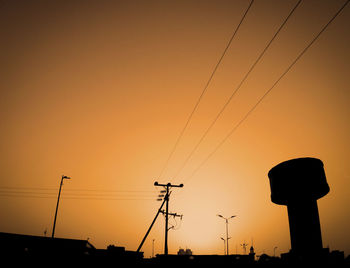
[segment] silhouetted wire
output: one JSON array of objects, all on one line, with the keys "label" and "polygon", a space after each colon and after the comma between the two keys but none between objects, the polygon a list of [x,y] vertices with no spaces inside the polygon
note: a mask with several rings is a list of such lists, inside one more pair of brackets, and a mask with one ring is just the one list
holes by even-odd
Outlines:
[{"label": "silhouetted wire", "polygon": [[168,165],[171,158],[176,150],[178,145],[184,134],[184,133],[188,126],[204,95],[216,72],[233,40],[248,12],[252,5],[254,1],[255,0],[251,0],[251,1],[243,16],[240,21],[232,35],[230,39],[221,56],[218,61],[209,78],[199,97],[196,102],[194,107],[189,116],[174,145],[158,177],[160,179]]},{"label": "silhouetted wire", "polygon": [[0,190],[0,194],[32,194],[49,195],[56,195],[58,194],[53,192],[51,193],[43,192],[27,191],[16,191]]},{"label": "silhouetted wire", "polygon": [[71,199],[88,200],[149,200],[156,201],[156,198],[131,198],[133,197],[127,198],[106,198],[100,197],[102,198],[94,197],[68,197],[62,196],[63,199],[68,199],[73,200]]},{"label": "silhouetted wire", "polygon": [[[154,195],[141,195],[135,194],[129,195],[125,195],[105,194],[72,194],[63,192],[62,194],[61,192],[61,196],[66,197],[88,198],[90,197],[95,198],[99,197],[118,198],[127,198],[131,197],[136,198],[134,197],[143,198],[149,198],[153,197],[155,198],[158,196]],[[18,192],[0,192],[0,195],[30,195],[53,197],[57,197],[57,193],[48,193],[28,192],[20,192],[16,191]]]},{"label": "silhouetted wire", "polygon": [[[65,190],[62,194],[62,196],[69,197],[99,197],[120,198],[137,197],[148,198],[152,197],[156,197],[157,192],[134,192],[130,191],[124,192],[103,192],[105,193],[98,192],[94,193],[90,192],[86,193],[82,192],[70,192]],[[48,192],[29,190],[17,190],[13,189],[9,190],[10,189],[2,190],[0,187],[0,195],[27,195],[46,196],[50,196],[54,197],[57,196],[57,190],[54,192]],[[19,189],[23,189],[23,186],[22,188]]]},{"label": "silhouetted wire", "polygon": [[176,223],[174,224],[173,225],[172,231],[173,230],[179,230],[182,226],[182,219],[181,217],[179,221],[175,218],[177,217],[171,217],[171,216],[169,217],[174,219],[172,220]]},{"label": "silhouetted wire", "polygon": [[33,187],[9,187],[3,186],[1,187],[0,188],[0,189],[7,190],[30,190],[47,191],[57,191],[57,188],[49,188]]},{"label": "silhouetted wire", "polygon": [[[83,191],[90,192],[107,192],[126,193],[141,193],[143,192],[154,193],[157,191],[153,190],[108,190],[104,189],[100,190],[94,189],[65,189],[65,191],[80,191],[85,192]],[[58,187],[56,188],[50,188],[30,187],[8,187],[2,186],[1,188],[0,186],[0,191],[5,190],[28,190],[47,191],[53,191],[57,192],[58,191]]]},{"label": "silhouetted wire", "polygon": [[189,177],[187,181],[194,176],[194,175],[215,153],[226,141],[241,125],[257,107],[279,82],[289,71],[298,61],[305,53],[315,42],[319,37],[333,21],[341,12],[349,2],[350,0],[347,0],[343,5],[328,22],[321,30],[303,50],[282,74],[275,82],[262,96],[258,101],[246,114],[234,127],[216,147],[192,173]]},{"label": "silhouetted wire", "polygon": [[155,196],[158,194],[156,193],[125,193],[127,192],[119,193],[73,193],[65,191],[63,194],[66,195],[83,196],[119,196]]},{"label": "silhouetted wire", "polygon": [[5,198],[9,197],[22,198],[41,198],[48,199],[57,198],[57,195],[56,197],[52,196],[43,196],[33,195],[29,195],[13,194],[0,194],[0,198],[3,197],[7,197]]},{"label": "silhouetted wire", "polygon": [[119,192],[126,193],[131,192],[129,193],[138,192],[136,193],[148,192],[153,193],[157,191],[153,190],[105,190],[89,189],[65,189],[65,191],[79,191],[96,192]]},{"label": "silhouetted wire", "polygon": [[[67,197],[63,195],[61,197],[62,199],[73,200],[112,200],[110,201],[117,200],[121,200],[119,201],[126,200],[149,200],[156,201],[156,198],[134,198],[130,197],[126,198],[120,198],[118,197],[114,198],[94,197]],[[47,196],[33,195],[29,195],[11,194],[0,194],[0,198],[2,197],[21,198],[38,198],[51,199],[55,199],[58,197],[56,196]]]},{"label": "silhouetted wire", "polygon": [[294,12],[301,2],[303,0],[299,0],[278,29],[272,38],[260,54],[256,60],[245,75],[221,109],[204,133],[185,160],[182,165],[177,171],[174,177],[174,178],[178,178],[177,177],[184,168],[205,138],[216,123],[233,98],[246,80],[257,64],[261,59],[270,46],[277,36],[281,30],[285,25]]}]

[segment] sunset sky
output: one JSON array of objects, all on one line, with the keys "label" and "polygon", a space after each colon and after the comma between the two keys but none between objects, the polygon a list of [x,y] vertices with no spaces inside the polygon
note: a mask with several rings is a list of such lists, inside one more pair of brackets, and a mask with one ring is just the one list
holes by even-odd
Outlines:
[{"label": "sunset sky", "polygon": [[[271,203],[268,171],[282,161],[300,157],[316,157],[323,161],[330,191],[318,204],[324,246],[350,254],[350,163],[350,71],[350,4],[345,8],[256,108],[219,148],[218,145],[276,81],[341,7],[346,0],[308,0],[302,1],[201,143],[184,165],[185,161],[211,123],[298,1],[262,0],[254,1],[211,81],[171,157],[167,160],[199,97],[249,4],[250,0],[166,1],[37,1],[1,0],[0,5],[0,116],[0,231],[36,235],[51,235],[59,185],[62,174],[73,178],[64,182],[55,233],[56,237],[87,239],[96,247],[103,248],[111,244],[124,247],[128,250],[136,250],[162,202],[156,201],[160,188],[153,186],[153,182],[183,184],[185,188],[173,188],[169,210],[183,215],[183,219],[169,219],[174,229],[169,231],[169,253],[176,254],[179,248],[190,248],[194,254],[222,254],[224,249],[221,237],[225,237],[225,222],[217,214],[227,217],[237,215],[229,224],[229,253],[243,253],[241,245],[244,241],[251,246],[252,240],[257,253],[278,254],[290,251],[290,241],[287,208]],[[164,217],[160,215],[142,250],[147,258],[151,255],[153,238],[156,253],[162,253],[164,246]]]}]

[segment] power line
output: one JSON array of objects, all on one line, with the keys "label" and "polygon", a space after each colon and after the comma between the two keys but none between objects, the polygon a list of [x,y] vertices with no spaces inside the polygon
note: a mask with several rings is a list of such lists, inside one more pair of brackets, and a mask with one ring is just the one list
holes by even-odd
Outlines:
[{"label": "power line", "polygon": [[[125,200],[145,200],[156,201],[156,198],[140,198],[134,197],[136,198],[131,197],[123,198],[115,197],[115,198],[95,197],[69,197],[62,195],[62,197],[61,198],[65,200],[112,200],[110,201],[117,200],[115,201],[120,200],[120,201]],[[30,195],[23,195],[15,194],[17,195],[9,194],[0,194],[0,199],[1,197],[10,198],[31,198],[38,199],[36,198],[43,199],[55,199],[58,197],[56,196],[50,196]]]},{"label": "power line", "polygon": [[195,105],[189,116],[174,145],[158,177],[159,179],[162,176],[165,170],[169,163],[169,162],[177,148],[178,145],[184,134],[184,133],[188,126],[204,95],[215,74],[225,55],[241,25],[246,16],[254,1],[255,0],[251,0],[251,1],[240,21],[232,35],[229,41],[222,54],[212,72],[207,82],[195,104]]},{"label": "power line", "polygon": [[350,0],[347,0],[342,6],[328,22],[321,30],[303,50],[275,82],[261,97],[258,101],[246,114],[234,127],[216,147],[193,172],[190,176],[189,179],[193,177],[196,172],[208,161],[211,157],[226,141],[239,127],[249,116],[272,90],[279,82],[290,70],[299,60],[305,53],[315,42],[319,37],[327,28],[346,6],[349,2]]},{"label": "power line", "polygon": [[70,193],[66,191],[63,195],[78,196],[157,196],[157,194],[155,193],[93,193],[95,194],[89,193]]},{"label": "power line", "polygon": [[[157,191],[155,190],[112,190],[100,189],[102,190],[94,189],[84,189],[75,188],[71,189],[65,189],[65,191],[73,191],[100,192],[107,192],[126,193],[143,193],[141,192],[150,193],[154,193]],[[43,191],[53,191],[57,192],[57,188],[51,188],[31,187],[10,187],[2,186],[1,188],[0,186],[0,191],[3,190],[23,190],[28,191],[26,190]]]},{"label": "power line", "polygon": [[0,194],[35,194],[50,195],[58,195],[55,193],[39,192],[31,191],[14,191],[0,190]]},{"label": "power line", "polygon": [[112,192],[129,193],[140,193],[145,192],[154,193],[157,191],[153,190],[105,190],[89,189],[67,189],[64,191],[79,191],[96,192]]},{"label": "power line", "polygon": [[[62,195],[67,196],[94,196],[105,196],[103,197],[110,196],[123,196],[121,197],[130,196],[140,196],[147,197],[156,196],[156,193],[73,193],[65,191]],[[31,195],[29,194],[52,196],[57,196],[57,193],[51,192],[47,192],[27,191],[14,191],[0,190],[0,195],[3,194],[22,194]]]},{"label": "power line", "polygon": [[185,160],[182,165],[177,171],[174,177],[175,178],[177,177],[192,157],[194,153],[195,153],[200,145],[223,113],[233,98],[244,83],[257,64],[261,59],[270,46],[287,22],[301,2],[303,0],[299,0],[290,12],[278,29],[272,38],[260,54],[256,60],[245,75],[241,81],[232,93],[212,122],[199,140]]},{"label": "power line", "polygon": [[9,187],[4,186],[0,187],[0,189],[9,190],[31,190],[48,191],[57,191],[57,189],[55,188],[49,188],[33,187]]},{"label": "power line", "polygon": [[177,171],[174,177],[175,178],[177,177],[184,168],[193,155],[197,150],[199,146],[203,141],[208,134],[209,132],[214,126],[231,101],[241,87],[255,67],[261,59],[270,46],[287,22],[301,2],[303,0],[299,0],[294,7],[290,12],[269,42],[260,54],[238,85],[227,100],[224,105],[204,133],[185,160],[182,165]]},{"label": "power line", "polygon": [[[106,191],[102,192],[96,191],[92,192],[90,191],[86,192],[82,192],[82,190],[76,191],[68,191],[68,189],[62,193],[63,198],[68,199],[97,199],[114,200],[137,199],[145,199],[156,200],[157,195],[158,193],[154,191]],[[18,197],[41,198],[57,198],[57,189],[45,188],[21,187],[0,187],[0,197]],[[76,189],[70,189],[73,190],[78,190]]]},{"label": "power line", "polygon": [[136,198],[131,197],[127,198],[117,198],[119,197],[113,198],[108,198],[100,197],[102,198],[94,197],[68,197],[64,196],[61,198],[66,199],[74,200],[72,199],[81,200],[145,200],[156,201],[156,198],[140,198],[134,197]]}]

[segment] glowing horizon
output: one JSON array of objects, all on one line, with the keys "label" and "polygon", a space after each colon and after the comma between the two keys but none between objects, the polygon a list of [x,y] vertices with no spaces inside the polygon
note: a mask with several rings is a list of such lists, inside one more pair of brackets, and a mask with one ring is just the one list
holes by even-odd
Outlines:
[{"label": "glowing horizon", "polygon": [[[350,253],[350,237],[345,233],[350,222],[348,176],[350,169],[347,163],[350,145],[348,119],[350,115],[348,32],[350,9],[346,7],[314,44],[245,121],[225,142],[205,164],[192,174],[272,85],[342,5],[345,1],[303,1],[262,58],[183,169],[178,173],[188,155],[293,7],[298,1],[255,1],[236,35],[165,169],[161,172],[172,149],[213,69],[250,1],[164,1],[74,1],[70,3],[33,1],[3,2],[1,12],[2,55],[1,110],[1,147],[0,214],[2,218],[0,231],[36,235],[51,234],[57,194],[61,176],[66,175],[73,179],[64,182],[55,233],[57,237],[87,239],[99,249],[112,244],[136,250],[160,205],[157,201],[158,189],[153,186],[153,182],[183,184],[183,188],[173,190],[169,210],[184,215],[183,221],[171,220],[176,230],[169,230],[169,253],[175,254],[179,248],[190,248],[194,254],[223,254],[224,221],[215,215],[238,215],[229,224],[230,253],[242,253],[241,242],[253,243],[257,254],[266,253],[271,255],[277,245],[276,255],[290,250],[289,228],[286,208],[271,203],[267,172],[279,162],[298,157],[316,157],[323,161],[330,191],[318,204],[324,246]],[[155,239],[155,253],[163,253],[164,221],[160,215],[142,250],[147,258],[151,255],[152,239]]]}]

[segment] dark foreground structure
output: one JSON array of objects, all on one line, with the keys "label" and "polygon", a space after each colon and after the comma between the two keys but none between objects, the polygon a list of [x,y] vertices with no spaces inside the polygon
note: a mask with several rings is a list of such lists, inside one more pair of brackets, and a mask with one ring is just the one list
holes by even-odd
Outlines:
[{"label": "dark foreground structure", "polygon": [[290,252],[281,255],[283,263],[290,263],[298,264],[307,263],[315,263],[324,264],[337,262],[341,259],[344,259],[340,252],[333,252],[331,255],[328,248],[323,248],[320,223],[317,202],[318,199],[326,195],[330,189],[326,180],[323,162],[319,159],[306,157],[308,158],[302,158],[292,159],[281,163],[271,169],[268,174],[271,190],[271,201],[276,204],[287,206],[290,230],[291,248]]},{"label": "dark foreground structure", "polygon": [[310,256],[310,253],[318,255],[322,253],[322,242],[321,231],[317,203],[317,199],[326,195],[329,191],[329,187],[327,183],[322,161],[314,158],[297,158],[281,163],[270,170],[268,175],[270,180],[271,192],[271,199],[274,203],[287,206],[290,230],[291,245],[293,253],[301,257]]},{"label": "dark foreground structure", "polygon": [[299,158],[283,162],[272,168],[268,174],[271,188],[271,199],[274,203],[287,206],[290,230],[291,246],[290,252],[282,254],[281,258],[269,256],[263,253],[257,260],[252,246],[249,255],[192,255],[192,252],[184,255],[158,255],[154,258],[149,259],[143,258],[143,252],[135,251],[128,251],[123,247],[111,245],[104,249],[97,249],[86,240],[69,239],[26,235],[4,233],[0,233],[0,256],[1,264],[7,263],[7,267],[25,267],[29,266],[44,267],[60,266],[69,267],[189,267],[216,267],[220,265],[231,267],[296,267],[305,265],[309,267],[350,267],[350,257],[344,258],[344,252],[338,251],[330,252],[328,248],[323,248],[320,223],[318,213],[317,200],[327,194],[329,190],[322,161],[314,158]]},{"label": "dark foreground structure", "polygon": [[[37,267],[54,267],[58,266],[69,267],[162,267],[216,267],[220,265],[224,265],[230,267],[295,267],[296,264],[302,264],[302,262],[296,261],[289,253],[281,256],[282,258],[268,256],[264,254],[258,259],[255,258],[255,254],[251,253],[247,255],[206,255],[158,255],[154,258],[143,258],[143,252],[129,251],[124,248],[111,245],[104,249],[97,249],[86,240],[68,239],[5,233],[0,233],[0,257],[2,268],[4,263],[8,264],[8,267],[29,267],[34,264]],[[325,256],[322,260],[323,266],[330,267],[349,267],[350,263],[350,258],[344,259],[344,252],[335,251],[330,252],[325,249]],[[318,259],[310,260],[312,264],[320,264]]]},{"label": "dark foreground structure", "polygon": [[135,264],[140,264],[143,260],[143,252],[128,251],[123,247],[118,247],[111,245],[104,249],[97,249],[90,243],[86,240],[47,237],[7,233],[0,233],[0,260],[11,263],[13,268],[24,264],[33,264],[41,266],[54,265],[62,265],[70,267],[79,267],[83,266],[94,267],[103,267],[109,265],[117,266],[124,263]]}]

